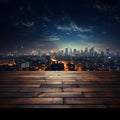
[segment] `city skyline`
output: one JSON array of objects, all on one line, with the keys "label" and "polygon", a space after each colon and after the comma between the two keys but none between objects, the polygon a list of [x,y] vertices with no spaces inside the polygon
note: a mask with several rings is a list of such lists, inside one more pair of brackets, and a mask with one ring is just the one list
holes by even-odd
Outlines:
[{"label": "city skyline", "polygon": [[0,38],[1,42],[0,47],[0,53],[7,53],[17,50],[23,53],[31,53],[31,51],[35,51],[39,48],[44,51],[68,48],[84,49],[87,47],[89,48],[94,47],[98,50],[99,49],[104,50],[108,48],[113,51],[119,51],[120,41],[119,42],[120,34],[120,0],[110,0],[108,1],[100,0],[50,0],[52,1],[46,0],[38,0],[40,1],[34,0],[0,0],[0,11],[1,15],[0,26]]},{"label": "city skyline", "polygon": [[69,56],[76,55],[80,55],[82,54],[87,56],[88,54],[89,56],[92,50],[93,54],[100,54],[98,55],[102,54],[111,56],[115,55],[119,56],[120,55],[120,51],[112,51],[112,50],[108,48],[104,49],[97,49],[94,47],[87,47],[82,49],[78,48],[79,49],[75,48],[69,48],[57,49],[53,49],[45,51],[39,48],[33,49],[35,50],[30,50],[30,51],[26,53],[24,50],[22,51],[23,50],[19,51],[21,50],[10,51],[6,53],[0,53],[1,56],[15,56],[13,57],[24,55],[49,55],[47,56],[51,55],[49,56],[54,55],[71,55]]}]

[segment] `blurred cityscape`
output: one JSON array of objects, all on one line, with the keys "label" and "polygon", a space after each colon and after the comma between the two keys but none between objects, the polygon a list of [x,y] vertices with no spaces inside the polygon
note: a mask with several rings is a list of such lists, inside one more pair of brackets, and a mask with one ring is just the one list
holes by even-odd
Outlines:
[{"label": "blurred cityscape", "polygon": [[52,50],[45,53],[46,52],[43,52],[39,49],[37,49],[37,53],[35,55],[35,51],[32,51],[31,54],[21,54],[17,52],[19,51],[14,51],[12,54],[11,52],[8,54],[1,54],[0,57],[0,71],[120,71],[120,52],[111,52],[110,49],[107,48],[106,50],[102,51],[95,51],[94,47],[90,48],[91,49],[85,48],[83,51],[82,49],[80,50],[68,48],[66,48],[63,50],[58,50],[54,51]]}]

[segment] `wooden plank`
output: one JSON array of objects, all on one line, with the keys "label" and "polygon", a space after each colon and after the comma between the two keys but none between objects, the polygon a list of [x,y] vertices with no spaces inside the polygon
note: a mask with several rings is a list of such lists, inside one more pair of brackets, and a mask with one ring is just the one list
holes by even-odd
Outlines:
[{"label": "wooden plank", "polygon": [[115,105],[116,104],[120,104],[120,98],[64,98],[64,103],[67,104],[102,104],[106,105],[111,104]]},{"label": "wooden plank", "polygon": [[73,81],[75,82],[69,81],[63,81],[63,84],[77,84],[84,85],[85,84],[92,85],[96,84],[95,85],[99,83],[91,81]]},{"label": "wooden plank", "polygon": [[21,98],[19,97],[24,98],[29,97],[33,97],[33,93],[26,93],[12,92],[2,92],[4,93],[0,93],[0,98]]},{"label": "wooden plank", "polygon": [[62,84],[62,82],[57,81],[59,82],[54,81],[50,81],[48,82],[44,82],[41,84]]},{"label": "wooden plank", "polygon": [[50,79],[46,79],[46,82],[59,82],[70,81],[75,82],[77,80],[69,79],[53,79],[55,80]]},{"label": "wooden plank", "polygon": [[110,97],[116,97],[116,98],[120,97],[120,92],[115,93],[117,92],[111,92],[107,91],[109,92],[87,92],[83,93],[84,95],[84,97],[99,97],[97,98],[102,97],[107,97],[105,98]]},{"label": "wooden plank", "polygon": [[35,82],[39,82],[37,83],[41,82],[45,82],[45,80],[33,80],[35,79],[31,80],[22,79],[20,80],[0,80],[0,83],[11,83],[11,82],[15,83],[24,82],[22,83],[26,82],[30,83]]},{"label": "wooden plank", "polygon": [[14,105],[21,104],[63,104],[63,98],[12,98],[4,99],[4,98],[0,100],[0,103],[1,105],[5,104],[9,105],[10,104]]},{"label": "wooden plank", "polygon": [[[64,108],[62,109],[67,108],[71,108],[69,109],[76,108],[100,108],[104,109],[102,108],[107,109],[109,108],[105,105],[50,105],[46,104],[48,105],[0,105],[0,108],[4,109],[7,108],[7,109],[10,108],[17,108],[15,109],[20,108],[62,108],[60,109]],[[119,109],[120,107],[120,106],[118,107]]]},{"label": "wooden plank", "polygon": [[104,80],[106,81],[98,81],[98,84],[104,85],[105,84],[109,84],[109,85],[113,84],[114,85],[115,84],[120,85],[120,81],[110,81]]},{"label": "wooden plank", "polygon": [[116,109],[120,109],[120,105],[108,105],[109,108]]},{"label": "wooden plank", "polygon": [[18,91],[21,92],[61,92],[63,90],[60,88],[22,88]]},{"label": "wooden plank", "polygon": [[0,88],[23,88],[27,87],[28,89],[28,87],[33,88],[39,88],[41,86],[39,85],[23,85],[25,84],[21,85],[16,84],[12,85],[0,85]]},{"label": "wooden plank", "polygon": [[114,82],[112,81],[117,82],[118,82],[118,80],[108,79],[102,79],[96,78],[98,79],[94,79],[90,78],[92,79],[86,78],[82,78],[84,79],[76,79],[77,81],[90,82],[101,82],[101,80],[107,81],[110,82]]},{"label": "wooden plank", "polygon": [[55,80],[57,81],[49,80],[39,80],[41,81],[37,80],[38,81],[34,80],[23,80],[25,79],[17,81],[13,80],[12,81],[8,80],[7,81],[1,80],[0,82],[1,86],[3,84],[33,84],[31,83],[35,84],[39,84],[43,83],[46,84],[44,83],[49,84],[50,83],[51,85],[51,83],[55,84],[55,83],[57,84],[61,84],[63,81],[63,84],[76,84],[85,85],[83,84],[92,85],[102,85],[100,86],[105,85],[111,85],[115,86],[116,85],[120,86],[120,82],[104,82],[106,81],[102,82],[104,81],[99,82],[95,82],[91,81],[92,82],[88,81],[78,81],[80,82],[73,80]]},{"label": "wooden plank", "polygon": [[120,92],[120,88],[63,88],[63,91],[66,92],[96,92],[103,91],[101,92],[108,91],[113,91]]},{"label": "wooden plank", "polygon": [[108,84],[100,85],[102,84],[97,85],[93,84],[93,85],[86,84],[82,85],[84,84],[79,84],[79,87],[82,88],[89,88],[87,87],[94,88],[120,88],[120,85],[114,84],[115,85],[111,84],[112,85]]},{"label": "wooden plank", "polygon": [[18,92],[20,89],[21,88],[0,88],[0,92]]},{"label": "wooden plank", "polygon": [[79,87],[79,85],[77,84],[43,84],[42,83],[41,88],[62,88],[60,87],[67,88],[72,88]]},{"label": "wooden plank", "polygon": [[71,98],[69,97],[83,97],[82,94],[83,93],[73,92],[59,92],[49,93],[45,93],[37,92],[33,94],[33,97],[44,97],[44,98],[48,97],[46,98],[51,97],[56,97],[57,98],[62,97],[66,98],[67,97]]},{"label": "wooden plank", "polygon": [[0,88],[0,92],[60,92],[63,90],[60,88]]},{"label": "wooden plank", "polygon": [[58,82],[65,81],[76,81],[76,79],[72,79],[66,78],[67,79],[63,78],[56,78],[52,79],[48,78],[50,79],[46,79],[46,82],[54,81]]}]

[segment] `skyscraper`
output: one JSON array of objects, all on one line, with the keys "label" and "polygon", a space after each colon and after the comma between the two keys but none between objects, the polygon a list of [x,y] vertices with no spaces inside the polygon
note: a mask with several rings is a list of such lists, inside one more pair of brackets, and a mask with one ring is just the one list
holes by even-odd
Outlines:
[{"label": "skyscraper", "polygon": [[94,47],[93,47],[89,50],[90,54],[91,55],[93,56],[94,54]]},{"label": "skyscraper", "polygon": [[41,56],[41,52],[39,47],[38,50],[38,55]]},{"label": "skyscraper", "polygon": [[72,55],[72,48],[69,48],[68,54],[71,55]]},{"label": "skyscraper", "polygon": [[73,54],[76,55],[77,50],[75,49],[74,48]]},{"label": "skyscraper", "polygon": [[109,55],[110,53],[110,49],[108,48],[106,48],[106,55]]},{"label": "skyscraper", "polygon": [[68,55],[68,48],[65,48],[65,55]]}]

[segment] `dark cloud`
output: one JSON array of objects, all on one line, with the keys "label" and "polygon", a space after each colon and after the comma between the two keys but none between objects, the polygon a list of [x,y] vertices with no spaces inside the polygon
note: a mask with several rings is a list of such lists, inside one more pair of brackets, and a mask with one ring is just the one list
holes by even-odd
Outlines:
[{"label": "dark cloud", "polygon": [[115,18],[116,22],[120,23],[120,16],[115,15],[117,16],[113,17]]},{"label": "dark cloud", "polygon": [[35,23],[33,22],[28,22],[24,23],[23,21],[22,25],[24,25],[26,27],[33,27]]}]

